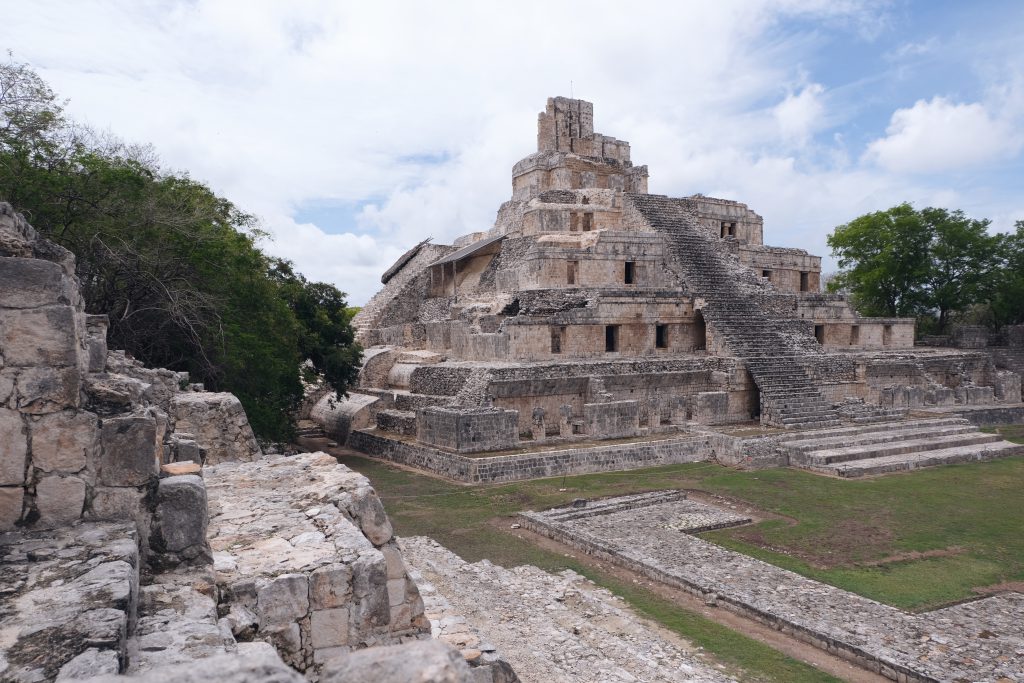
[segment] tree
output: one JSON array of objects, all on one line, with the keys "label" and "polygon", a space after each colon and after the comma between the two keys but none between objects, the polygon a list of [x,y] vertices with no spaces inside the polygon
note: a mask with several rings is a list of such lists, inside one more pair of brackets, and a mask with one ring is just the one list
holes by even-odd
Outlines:
[{"label": "tree", "polygon": [[110,315],[110,344],[153,366],[186,371],[212,389],[231,391],[239,397],[257,434],[266,438],[287,439],[293,427],[290,413],[302,399],[300,366],[308,357],[337,391],[343,394],[356,376],[360,355],[345,310],[344,295],[330,285],[310,283],[287,267],[288,277],[281,276],[282,263],[259,250],[258,220],[187,175],[163,172],[151,147],[130,145],[64,121],[55,95],[25,64],[0,63],[0,197],[24,212],[37,230],[75,253],[87,311]]},{"label": "tree", "polygon": [[968,219],[961,210],[951,212],[941,208],[926,208],[919,212],[931,238],[929,244],[930,266],[925,284],[928,305],[938,312],[938,328],[941,333],[947,331],[951,312],[964,310],[975,304],[990,300],[996,274],[1000,264],[1002,238],[987,233],[991,221]]},{"label": "tree", "polygon": [[928,249],[930,238],[929,232],[920,215],[909,204],[905,203],[890,209],[860,216],[849,223],[837,227],[826,241],[837,258],[840,270],[829,283],[829,291],[849,290],[856,306],[862,314],[874,316],[913,316],[927,308],[927,296],[925,286],[930,267]]},{"label": "tree", "polygon": [[952,315],[980,304],[987,305],[1007,273],[1003,265],[1007,260],[1008,236],[988,234],[990,221],[970,219],[962,211],[928,207],[919,211],[904,203],[888,210],[865,215],[835,229],[828,242],[842,269],[829,285],[830,292],[848,287],[859,310],[866,315],[897,316],[918,315],[930,321],[933,314],[939,332],[947,331]]},{"label": "tree", "polygon": [[1016,221],[1015,232],[1001,236],[1000,250],[1002,258],[1001,266],[995,275],[991,308],[992,323],[996,326],[1024,324],[1024,220]]}]

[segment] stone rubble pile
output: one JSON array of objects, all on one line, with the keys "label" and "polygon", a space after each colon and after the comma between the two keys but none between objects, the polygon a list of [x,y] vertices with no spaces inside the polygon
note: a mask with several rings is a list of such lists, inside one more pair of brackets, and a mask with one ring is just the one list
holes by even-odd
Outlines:
[{"label": "stone rubble pile", "polygon": [[[683,646],[634,615],[607,591],[569,570],[555,575],[530,566],[506,569],[485,561],[469,564],[427,537],[401,538],[404,557],[428,583],[464,616],[466,624],[479,634],[464,635],[467,643],[478,637],[496,646],[524,683],[576,683],[580,681],[623,682],[727,681],[732,680]],[[454,620],[450,625],[459,630],[461,624]]]}]

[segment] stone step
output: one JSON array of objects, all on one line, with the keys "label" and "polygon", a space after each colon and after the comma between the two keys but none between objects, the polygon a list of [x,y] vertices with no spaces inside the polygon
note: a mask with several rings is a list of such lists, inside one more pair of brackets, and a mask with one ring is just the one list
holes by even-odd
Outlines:
[{"label": "stone step", "polygon": [[977,428],[969,424],[953,424],[938,426],[927,426],[907,429],[897,427],[881,430],[868,431],[857,434],[847,434],[816,439],[805,439],[801,441],[784,442],[779,445],[803,452],[807,452],[832,448],[841,448],[853,446],[929,437],[938,437],[976,432]]},{"label": "stone step", "polygon": [[[830,436],[840,436],[853,435],[890,429],[891,425],[882,426],[876,425],[866,425],[864,426],[845,426],[836,429],[824,430],[817,432],[808,432],[787,438],[787,444],[808,439],[826,438]],[[943,426],[953,424],[970,424],[967,420],[958,416],[938,418],[927,418],[901,421],[893,424],[897,424],[902,428],[914,428],[928,426]]]},{"label": "stone step", "polygon": [[990,460],[1013,455],[1024,454],[1024,446],[1004,441],[989,444],[962,446],[952,448],[863,460],[849,461],[830,466],[814,467],[813,470],[850,478],[882,474],[953,463]]},{"label": "stone step", "polygon": [[929,438],[898,440],[890,443],[861,445],[832,449],[823,449],[805,452],[806,461],[813,465],[829,465],[858,460],[876,459],[899,455],[924,453],[928,451],[967,446],[973,446],[993,443],[1003,441],[998,435],[975,432]]}]

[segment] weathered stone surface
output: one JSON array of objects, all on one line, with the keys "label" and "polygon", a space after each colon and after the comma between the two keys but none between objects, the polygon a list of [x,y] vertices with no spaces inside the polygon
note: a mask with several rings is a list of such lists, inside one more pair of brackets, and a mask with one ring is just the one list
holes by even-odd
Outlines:
[{"label": "weathered stone surface", "polygon": [[28,447],[27,434],[22,416],[17,411],[0,408],[0,486],[9,485],[20,485],[24,483],[26,471],[26,462]]},{"label": "weathered stone surface", "polygon": [[305,683],[306,679],[285,664],[270,645],[263,643],[239,643],[235,653],[221,654],[190,662],[175,664],[147,671],[138,675],[120,676],[107,675],[86,679],[87,683]]},{"label": "weathered stone surface", "polygon": [[[352,598],[352,569],[350,565],[342,564],[334,564],[317,569],[311,574],[310,583],[310,595],[311,605],[314,610],[323,610],[348,604]],[[398,549],[389,549],[396,554]]]},{"label": "weathered stone surface", "polygon": [[115,675],[119,673],[120,667],[119,653],[113,650],[101,650],[94,648],[89,648],[72,659],[60,669],[55,681],[65,681],[85,679],[105,674]]},{"label": "weathered stone surface", "polygon": [[92,522],[53,530],[22,533],[0,534],[0,586],[4,608],[0,613],[0,679],[17,683],[54,679],[63,667],[90,650],[99,651],[94,655],[85,655],[76,665],[89,660],[110,662],[110,652],[118,661],[124,658],[128,624],[135,612],[138,589],[138,550],[134,524]]},{"label": "weathered stone surface", "polygon": [[343,683],[351,681],[373,681],[377,683],[473,683],[472,674],[469,667],[456,650],[436,640],[428,640],[397,646],[383,647],[357,651],[325,663],[321,680],[325,683]]},{"label": "weathered stone surface", "polygon": [[73,473],[81,471],[88,462],[94,461],[98,445],[98,420],[95,414],[83,411],[68,410],[39,416],[31,421],[32,445],[32,465],[46,472],[62,472]]},{"label": "weathered stone surface", "polygon": [[[378,550],[365,534],[362,513],[370,518],[365,528],[379,530],[387,526],[386,537],[390,538],[390,524],[377,517],[377,505],[356,503],[366,497],[376,497],[367,480],[322,452],[247,462],[228,462],[204,468],[211,510],[209,537],[214,553],[214,565],[232,630],[254,629],[253,637],[273,642],[287,662],[306,671],[338,648],[385,645],[424,634],[428,627],[415,586],[408,584],[401,604],[391,608],[387,584],[388,566],[384,551],[394,550],[394,540],[388,540]],[[250,612],[259,623],[254,627],[246,612]]]},{"label": "weathered stone surface", "polygon": [[69,302],[61,302],[63,272],[59,264],[37,259],[0,257],[0,308],[32,308]]},{"label": "weathered stone surface", "polygon": [[6,311],[0,319],[0,346],[3,350],[5,366],[71,366],[80,364],[83,354],[81,328],[84,324],[71,306],[56,305],[38,309]]},{"label": "weathered stone surface", "polygon": [[380,500],[371,488],[358,488],[353,495],[354,501],[349,511],[352,516],[360,521],[360,528],[369,540],[376,546],[380,546],[388,542],[393,537],[393,529]]},{"label": "weathered stone surface", "polygon": [[157,491],[157,502],[150,545],[157,552],[179,553],[193,547],[204,547],[206,543],[207,519],[207,499],[205,486],[202,478],[195,475],[178,475],[161,479]]},{"label": "weathered stone surface", "polygon": [[12,487],[0,487],[0,531],[12,529],[20,519],[22,514],[24,497],[24,489],[20,486]]},{"label": "weathered stone surface", "polygon": [[188,432],[206,452],[206,464],[214,464],[231,461],[249,461],[260,455],[261,451],[239,400],[230,393],[185,392],[175,395],[171,399],[169,412],[176,432]]},{"label": "weathered stone surface", "polygon": [[97,519],[114,520],[131,520],[136,519],[141,515],[147,515],[148,511],[145,504],[146,491],[131,487],[109,487],[99,486],[94,488],[91,508],[93,517]]},{"label": "weathered stone surface", "polygon": [[101,438],[103,451],[100,463],[99,477],[101,483],[110,486],[139,486],[145,484],[158,475],[158,463],[156,449],[156,421],[153,417],[131,416],[105,419],[101,431]]},{"label": "weathered stone surface", "polygon": [[69,476],[48,476],[41,479],[36,485],[36,507],[40,516],[39,524],[49,526],[65,525],[78,519],[82,516],[86,493],[86,483],[80,478]]},{"label": "weathered stone surface", "polygon": [[57,411],[69,407],[78,407],[80,403],[80,390],[82,382],[81,368],[74,366],[59,368],[39,366],[22,368],[18,374],[15,385],[17,406],[23,413],[40,414]]},{"label": "weathered stone surface", "polygon": [[261,619],[261,627],[286,625],[306,616],[309,610],[309,590],[308,579],[305,574],[283,574],[273,579],[259,591],[257,605]]}]

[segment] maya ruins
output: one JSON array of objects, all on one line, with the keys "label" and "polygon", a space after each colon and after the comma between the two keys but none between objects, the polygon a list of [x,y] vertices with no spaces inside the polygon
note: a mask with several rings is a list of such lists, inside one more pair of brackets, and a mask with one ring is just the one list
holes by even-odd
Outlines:
[{"label": "maya ruins", "polygon": [[[192,383],[186,373],[149,368],[107,345],[107,317],[85,312],[73,254],[43,237],[8,204],[0,204],[0,682],[52,681],[495,683],[563,681],[731,681],[735,676],[663,629],[652,627],[618,598],[575,572],[467,561],[428,537],[400,537],[371,479],[338,462],[333,448],[466,487],[614,472],[685,463],[716,464],[742,471],[792,467],[849,485],[929,467],[1019,456],[1024,448],[981,428],[1023,421],[1024,326],[1013,327],[995,344],[983,328],[962,328],[951,340],[915,339],[915,319],[861,317],[844,295],[822,293],[821,258],[801,249],[768,246],[772,232],[752,206],[697,194],[678,198],[648,193],[648,167],[634,164],[628,142],[596,132],[593,103],[554,96],[537,118],[537,149],[512,166],[512,197],[498,208],[494,226],[444,245],[424,237],[381,275],[381,289],[352,320],[364,351],[358,384],[344,399],[311,385],[300,415],[305,452],[260,448],[237,397]],[[743,507],[655,486],[643,493],[588,499],[545,510],[520,510],[507,526],[667,588],[851,668],[854,680],[933,681],[1024,681],[1024,596],[1014,587],[933,611],[908,612],[729,549],[697,534],[752,523]]]}]

